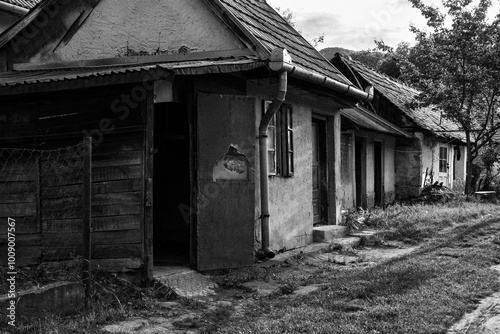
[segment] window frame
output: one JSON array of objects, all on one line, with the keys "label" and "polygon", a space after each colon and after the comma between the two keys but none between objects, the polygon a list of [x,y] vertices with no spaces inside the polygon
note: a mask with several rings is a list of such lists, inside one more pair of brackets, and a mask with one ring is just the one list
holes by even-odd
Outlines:
[{"label": "window frame", "polygon": [[[446,174],[448,173],[449,165],[449,157],[448,159],[449,152],[448,147],[442,146],[440,146],[439,149],[439,173]],[[444,172],[442,169],[443,165],[444,167]],[[444,159],[443,156],[443,151],[444,153]]]},{"label": "window frame", "polygon": [[[267,143],[268,165],[268,176],[293,177],[295,172],[294,161],[295,155],[294,146],[293,107],[289,104],[282,103],[280,107],[272,118],[268,127],[268,139]],[[265,100],[263,104],[263,110],[262,114],[264,115],[271,103],[269,100]],[[273,138],[275,140],[269,140],[269,138]]]}]

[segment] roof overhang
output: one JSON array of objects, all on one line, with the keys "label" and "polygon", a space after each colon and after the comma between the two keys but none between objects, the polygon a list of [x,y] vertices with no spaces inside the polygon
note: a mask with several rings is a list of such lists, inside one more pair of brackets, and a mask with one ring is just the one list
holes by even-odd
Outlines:
[{"label": "roof overhang", "polygon": [[79,67],[54,67],[45,69],[13,71],[3,73],[0,77],[0,96],[49,91],[62,90],[111,85],[162,80],[173,80],[174,75],[195,75],[237,72],[250,70],[266,66],[268,62],[242,57],[237,59],[198,60],[178,62],[168,62],[151,64]]},{"label": "roof overhang", "polygon": [[341,114],[359,127],[359,128],[377,132],[395,136],[402,137],[410,138],[413,136],[391,123],[379,116],[370,111],[362,106],[357,105],[352,108],[341,109]]}]

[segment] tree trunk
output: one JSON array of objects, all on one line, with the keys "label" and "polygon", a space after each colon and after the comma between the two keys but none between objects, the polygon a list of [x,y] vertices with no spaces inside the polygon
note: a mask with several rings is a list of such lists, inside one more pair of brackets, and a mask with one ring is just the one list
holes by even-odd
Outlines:
[{"label": "tree trunk", "polygon": [[471,193],[472,194],[471,184],[472,178],[472,165],[473,159],[472,155],[471,136],[470,130],[465,130],[466,135],[467,155],[466,177],[465,193],[468,199]]}]

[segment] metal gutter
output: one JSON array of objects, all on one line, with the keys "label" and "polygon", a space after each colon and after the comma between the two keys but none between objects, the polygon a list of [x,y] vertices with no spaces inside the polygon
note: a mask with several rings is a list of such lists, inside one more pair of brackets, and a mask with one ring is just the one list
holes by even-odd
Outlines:
[{"label": "metal gutter", "polygon": [[22,17],[22,16],[26,15],[29,11],[28,9],[12,4],[7,3],[0,1],[0,10],[3,10],[14,13],[15,14]]},{"label": "metal gutter", "polygon": [[355,98],[361,101],[366,102],[372,101],[374,96],[374,88],[371,86],[367,87],[365,91],[359,89],[351,85],[345,84],[328,77],[295,65],[291,62],[291,58],[286,50],[278,48],[273,51],[270,58],[269,68],[274,71],[279,72],[285,71],[291,76],[314,84],[328,88]]}]

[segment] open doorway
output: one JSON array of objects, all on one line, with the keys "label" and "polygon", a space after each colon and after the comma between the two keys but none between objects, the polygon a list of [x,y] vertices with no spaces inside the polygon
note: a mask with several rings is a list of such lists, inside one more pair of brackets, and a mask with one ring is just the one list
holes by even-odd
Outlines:
[{"label": "open doorway", "polygon": [[319,225],[324,224],[328,221],[327,216],[327,209],[328,205],[327,194],[327,183],[326,148],[326,120],[318,118],[313,118],[312,125],[312,139],[313,157],[312,161],[313,181],[312,187],[313,207],[313,225]]},{"label": "open doorway", "polygon": [[355,141],[355,182],[356,186],[355,205],[356,208],[360,208],[366,209],[366,158],[365,139],[356,136]]},{"label": "open doorway", "polygon": [[375,206],[383,207],[384,191],[383,158],[383,143],[375,140],[374,145],[374,182],[375,202]]},{"label": "open doorway", "polygon": [[175,265],[190,266],[190,223],[186,214],[181,211],[180,207],[190,207],[190,191],[191,187],[190,176],[190,143],[188,113],[187,108],[184,104],[176,103],[162,103],[155,104],[154,115],[154,146],[157,151],[154,157],[153,206],[154,206],[153,249],[154,263],[158,265]]}]

